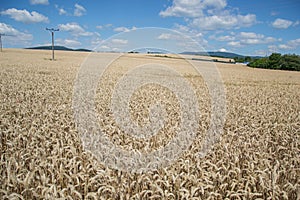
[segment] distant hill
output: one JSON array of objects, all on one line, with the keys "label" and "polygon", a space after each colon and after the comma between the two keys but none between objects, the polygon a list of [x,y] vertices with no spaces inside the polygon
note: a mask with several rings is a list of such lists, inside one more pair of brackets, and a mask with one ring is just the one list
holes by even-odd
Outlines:
[{"label": "distant hill", "polygon": [[[228,52],[215,52],[211,51],[209,52],[183,52],[180,54],[193,55],[210,56],[214,57],[231,58],[244,58],[248,56],[246,56],[234,53]],[[249,56],[252,58],[260,58],[262,57],[256,56]]]},{"label": "distant hill", "polygon": [[[73,49],[62,46],[54,46],[54,50],[58,50],[69,51],[81,51],[90,52],[93,50],[85,49]],[[37,46],[39,47],[34,47],[24,48],[27,49],[31,49],[46,50],[51,50],[52,48],[52,46]]]}]

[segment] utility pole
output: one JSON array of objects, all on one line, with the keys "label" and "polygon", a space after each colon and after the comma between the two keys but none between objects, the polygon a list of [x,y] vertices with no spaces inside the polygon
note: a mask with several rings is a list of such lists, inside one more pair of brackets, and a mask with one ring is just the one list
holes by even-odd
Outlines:
[{"label": "utility pole", "polygon": [[2,53],[2,36],[14,36],[12,35],[4,34],[0,33],[0,50]]},{"label": "utility pole", "polygon": [[5,34],[0,34],[0,47],[2,53],[2,36]]},{"label": "utility pole", "polygon": [[50,28],[46,28],[46,30],[50,31],[52,36],[52,59],[54,62],[54,33],[55,31],[59,31],[59,29]]}]

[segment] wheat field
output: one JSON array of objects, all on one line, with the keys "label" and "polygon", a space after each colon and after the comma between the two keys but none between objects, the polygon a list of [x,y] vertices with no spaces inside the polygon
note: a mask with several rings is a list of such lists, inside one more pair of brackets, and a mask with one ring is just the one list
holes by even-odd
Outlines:
[{"label": "wheat field", "polygon": [[142,173],[131,173],[111,168],[98,161],[94,154],[84,148],[74,119],[72,103],[74,83],[81,64],[90,53],[56,51],[56,61],[50,61],[51,51],[5,49],[0,55],[0,134],[1,138],[0,181],[0,199],[296,199],[300,198],[300,72],[255,69],[240,65],[220,63],[216,64],[223,80],[226,94],[226,119],[220,139],[204,157],[199,157],[197,153],[201,147],[205,132],[208,128],[211,114],[209,93],[202,77],[194,70],[188,67],[184,59],[126,54],[105,71],[99,82],[95,99],[95,107],[98,114],[105,117],[98,118],[100,127],[115,144],[127,150],[136,149],[142,152],[147,152],[165,145],[176,133],[176,127],[181,118],[178,113],[180,107],[175,95],[165,88],[149,84],[142,87],[131,96],[130,117],[140,125],[146,124],[149,117],[147,109],[153,102],[162,101],[167,111],[166,116],[165,127],[155,135],[147,139],[134,139],[118,129],[110,109],[110,100],[117,81],[132,63],[141,64],[146,60],[155,63],[170,65],[182,73],[192,86],[197,98],[201,115],[196,137],[191,146],[177,160],[166,167]]}]

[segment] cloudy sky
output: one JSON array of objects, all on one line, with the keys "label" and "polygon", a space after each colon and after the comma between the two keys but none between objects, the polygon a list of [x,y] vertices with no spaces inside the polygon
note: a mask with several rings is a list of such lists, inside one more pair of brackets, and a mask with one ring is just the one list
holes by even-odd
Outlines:
[{"label": "cloudy sky", "polygon": [[[41,45],[49,45],[51,41],[50,33],[44,28],[60,28],[59,32],[55,33],[55,41],[57,45],[62,45],[73,48],[87,48],[92,49],[117,33],[128,32],[147,27],[156,27],[175,30],[180,32],[196,41],[207,51],[227,51],[247,55],[265,55],[275,52],[300,54],[300,0],[253,0],[249,1],[231,0],[125,0],[101,0],[97,1],[87,0],[69,0],[65,1],[57,0],[1,0],[0,15],[0,33],[14,36],[3,36],[3,47],[20,48]],[[167,41],[172,39],[172,34],[161,31],[157,37],[157,41]],[[129,41],[115,38],[114,42],[124,45]]]}]

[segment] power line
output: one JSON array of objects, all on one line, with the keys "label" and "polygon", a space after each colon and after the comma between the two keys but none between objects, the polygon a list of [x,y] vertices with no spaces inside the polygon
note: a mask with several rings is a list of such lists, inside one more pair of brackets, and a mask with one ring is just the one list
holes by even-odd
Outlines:
[{"label": "power line", "polygon": [[46,28],[46,30],[51,32],[52,38],[52,59],[54,62],[54,33],[55,31],[59,31],[59,29],[50,28]]}]

